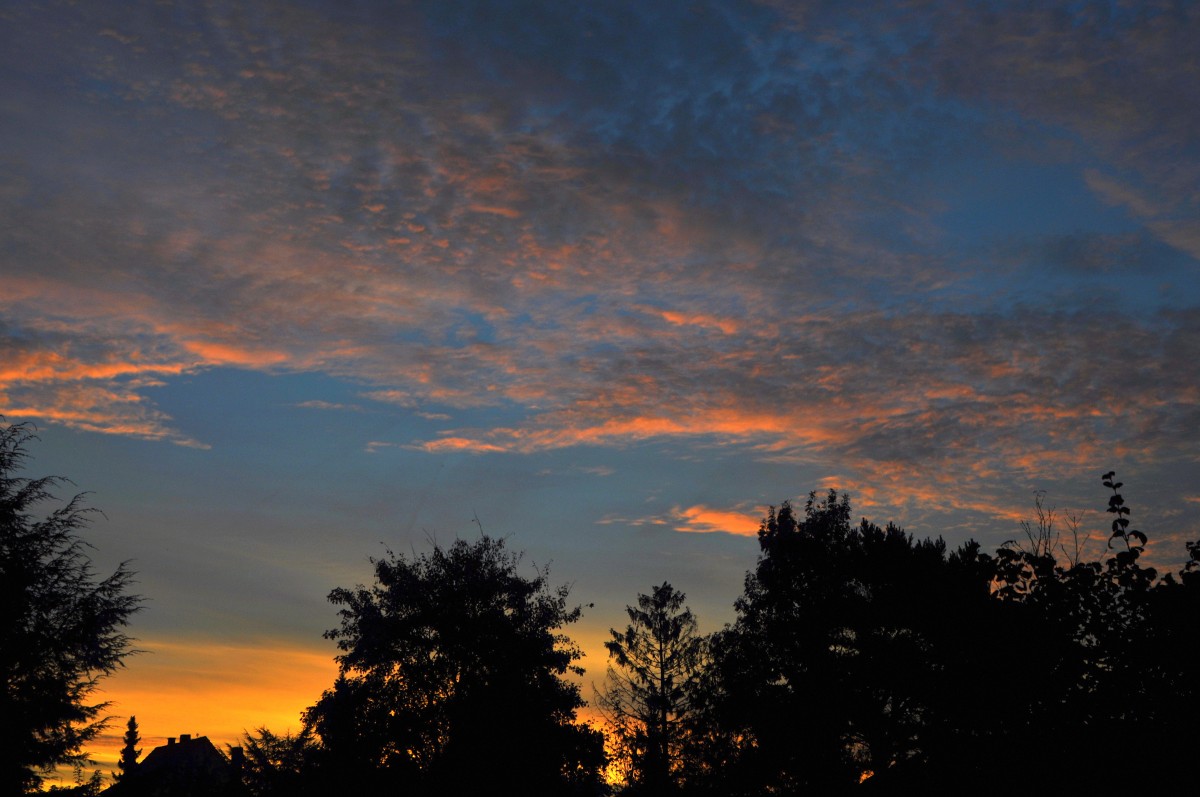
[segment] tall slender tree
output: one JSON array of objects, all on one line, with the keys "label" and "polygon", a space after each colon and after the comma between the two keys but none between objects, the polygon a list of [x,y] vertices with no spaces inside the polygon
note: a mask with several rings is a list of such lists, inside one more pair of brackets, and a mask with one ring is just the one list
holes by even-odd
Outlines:
[{"label": "tall slender tree", "polygon": [[667,794],[677,787],[694,691],[704,659],[704,640],[699,634],[696,618],[684,603],[685,595],[664,582],[648,595],[639,593],[637,606],[626,607],[630,622],[625,631],[611,630],[612,639],[605,643],[612,662],[603,691],[596,698],[610,725],[614,751],[625,770],[625,775],[632,792],[652,795]]},{"label": "tall slender tree", "polygon": [[120,757],[117,764],[120,772],[114,774],[114,779],[119,782],[127,778],[134,772],[138,764],[138,759],[142,751],[136,747],[141,741],[136,717],[131,715],[129,718],[123,740],[124,744],[120,752]]}]

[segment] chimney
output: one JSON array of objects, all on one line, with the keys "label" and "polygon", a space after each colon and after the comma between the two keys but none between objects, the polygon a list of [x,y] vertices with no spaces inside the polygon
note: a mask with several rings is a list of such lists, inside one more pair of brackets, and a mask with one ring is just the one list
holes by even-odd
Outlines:
[{"label": "chimney", "polygon": [[230,764],[235,776],[240,776],[244,765],[244,753],[242,747],[238,746],[230,746]]},{"label": "chimney", "polygon": [[169,746],[173,746],[176,742],[176,738],[174,737],[167,737],[167,745]]},{"label": "chimney", "polygon": [[181,734],[179,738],[181,744],[191,742],[191,734]]}]

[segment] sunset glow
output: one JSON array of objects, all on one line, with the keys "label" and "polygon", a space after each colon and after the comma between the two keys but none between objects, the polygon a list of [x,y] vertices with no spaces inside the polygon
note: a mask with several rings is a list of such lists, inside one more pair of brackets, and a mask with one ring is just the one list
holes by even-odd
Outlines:
[{"label": "sunset glow", "polygon": [[[370,581],[370,557],[494,534],[589,606],[573,634],[586,642],[584,697],[606,669],[603,642],[638,592],[669,579],[709,631],[730,620],[767,509],[830,488],[849,491],[856,513],[955,545],[972,538],[991,548],[1019,535],[1038,490],[1100,550],[1108,521],[1098,475],[1115,468],[1150,542],[1146,560],[1170,569],[1200,532],[1200,122],[1200,5],[999,2],[980,14],[953,3],[703,2],[699,3],[175,2],[82,3],[0,2],[0,416],[39,427],[28,475],[62,474],[102,512],[87,533],[99,573],[130,559],[147,602],[130,630],[145,651],[103,684],[115,717],[137,715],[147,742],[191,732],[224,744],[261,725],[283,733],[334,679],[331,589]],[[103,771],[112,770],[120,720],[94,752]]]}]

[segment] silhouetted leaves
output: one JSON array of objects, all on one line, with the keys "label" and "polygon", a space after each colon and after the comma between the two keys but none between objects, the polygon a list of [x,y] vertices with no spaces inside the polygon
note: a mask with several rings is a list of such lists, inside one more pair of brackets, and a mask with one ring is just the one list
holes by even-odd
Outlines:
[{"label": "silhouetted leaves", "polygon": [[567,608],[568,587],[551,588],[544,568],[527,577],[517,573],[520,557],[506,551],[503,541],[482,536],[475,544],[462,541],[410,560],[390,553],[374,562],[376,584],[332,591],[330,600],[340,606],[341,625],[326,634],[338,642],[341,676],[305,717],[323,743],[325,773],[333,779],[328,788],[351,776],[365,787],[404,785],[415,793],[442,794],[481,793],[507,781],[532,794],[594,793],[604,759],[601,734],[576,722],[576,710],[584,705],[577,686],[562,677],[578,671],[579,648],[558,630],[580,618],[580,608]]},{"label": "silhouetted leaves", "polygon": [[1188,761],[1200,736],[1193,708],[1200,682],[1195,623],[1200,614],[1200,542],[1188,544],[1189,560],[1179,575],[1162,578],[1138,561],[1148,542],[1146,534],[1129,528],[1131,514],[1111,471],[1103,477],[1114,519],[1113,556],[1090,563],[1067,551],[1038,495],[1038,526],[1025,525],[1028,545],[1007,544],[988,556],[973,541],[948,554],[940,541],[916,541],[895,526],[851,525],[849,501],[831,490],[823,499],[811,494],[800,517],[788,503],[768,513],[758,534],[762,553],[737,603],[738,620],[714,637],[712,670],[702,678],[710,696],[704,704],[710,737],[724,741],[705,768],[710,794],[836,794],[844,791],[966,793],[996,790],[998,773],[1037,790],[1101,791],[1142,786],[1145,772],[1159,784],[1182,788],[1189,779]]},{"label": "silhouetted leaves", "polygon": [[[1039,493],[1035,498],[1036,520],[1022,525],[1026,537],[987,553],[973,540],[950,552],[939,538],[919,540],[893,524],[854,523],[847,496],[810,494],[801,514],[787,502],[769,511],[759,530],[760,557],[735,604],[737,621],[704,639],[682,595],[665,582],[627,608],[629,624],[606,644],[614,665],[599,703],[613,726],[612,744],[627,769],[626,793],[738,796],[871,793],[987,793],[1001,789],[1106,793],[1154,785],[1177,793],[1193,787],[1190,760],[1200,740],[1194,707],[1200,702],[1200,650],[1195,623],[1200,614],[1200,541],[1189,542],[1183,569],[1162,577],[1141,562],[1149,536],[1131,527],[1131,512],[1111,471],[1103,476],[1113,521],[1106,559],[1085,561],[1075,518],[1068,518],[1072,551]],[[325,635],[338,643],[340,676],[305,715],[304,731],[280,737],[263,728],[245,737],[241,785],[252,795],[402,794],[603,794],[600,733],[576,721],[580,690],[564,676],[579,673],[580,650],[561,630],[580,617],[580,609],[567,607],[567,587],[551,588],[545,568],[519,575],[520,558],[491,538],[407,558],[393,554],[373,561],[375,584],[331,592],[341,623]],[[2,494],[14,505],[43,498],[47,481],[7,480]],[[57,516],[68,534],[80,511],[73,502]],[[131,719],[126,758],[136,760],[136,726]],[[102,584],[124,586],[124,569]],[[124,636],[110,642],[120,653]]]},{"label": "silhouetted leaves", "polygon": [[280,736],[265,728],[259,728],[256,732],[245,734],[241,742],[242,759],[241,778],[250,794],[256,797],[294,797],[314,793],[311,778],[318,754],[318,744],[311,729],[306,728],[296,735],[289,733]]}]

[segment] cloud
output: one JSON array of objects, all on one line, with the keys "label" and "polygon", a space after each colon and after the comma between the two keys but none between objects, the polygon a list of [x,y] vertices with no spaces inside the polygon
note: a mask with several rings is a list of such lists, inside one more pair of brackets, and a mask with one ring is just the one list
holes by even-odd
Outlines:
[{"label": "cloud", "polygon": [[462,452],[479,454],[486,453],[497,453],[507,451],[503,447],[477,440],[460,437],[451,436],[424,443],[419,447],[424,450],[433,453]]},{"label": "cloud", "polygon": [[289,358],[286,353],[279,351],[264,351],[206,341],[184,341],[181,346],[207,365],[229,365],[248,368],[266,368],[286,362]]},{"label": "cloud", "polygon": [[174,429],[167,415],[151,406],[145,397],[146,391],[162,385],[162,379],[183,374],[189,366],[148,352],[133,351],[131,356],[122,357],[104,342],[80,340],[70,343],[60,335],[41,339],[6,335],[0,328],[0,358],[5,363],[0,368],[0,413],[10,420],[31,419],[60,424],[81,430],[172,442],[186,446],[204,448],[204,444]]},{"label": "cloud", "polygon": [[687,532],[710,533],[717,532],[745,536],[756,536],[763,517],[766,513],[766,508],[759,508],[756,514],[749,514],[738,511],[714,509],[702,504],[672,511],[680,525],[675,527],[676,531]]},{"label": "cloud", "polygon": [[669,525],[672,521],[670,516],[658,515],[631,518],[612,514],[608,514],[595,521],[599,525],[606,525],[621,524],[636,527],[647,525],[656,526],[664,526]]},{"label": "cloud", "polygon": [[354,404],[348,404],[336,402],[330,402],[322,400],[310,400],[297,403],[293,405],[302,408],[324,410],[336,410],[361,411],[361,407]]},{"label": "cloud", "polygon": [[[401,443],[431,453],[521,453],[678,440],[702,450],[737,450],[766,462],[807,462],[867,490],[918,494],[935,506],[984,510],[997,474],[1046,479],[1110,456],[1174,461],[1195,441],[1196,290],[1186,276],[1195,264],[1196,109],[1177,96],[1197,67],[1191,12],[1098,18],[1089,7],[1062,9],[1071,26],[1036,7],[978,16],[944,4],[892,7],[847,21],[837,4],[733,4],[716,13],[534,4],[527,19],[480,19],[437,4],[350,13],[267,3],[253,23],[218,6],[195,8],[193,25],[169,24],[149,2],[118,19],[97,6],[66,21],[37,3],[15,12],[26,34],[4,57],[0,80],[20,98],[3,109],[16,137],[1,164],[5,287],[0,304],[8,350],[0,376],[4,411],[95,430],[198,445],[184,425],[154,406],[154,384],[217,367],[326,374],[353,383],[364,398],[459,427]],[[951,184],[983,160],[1032,172],[1067,171],[1086,192],[1120,210],[1121,231],[1012,227],[995,246],[944,220]],[[26,65],[45,52],[74,54],[36,75]],[[986,510],[1007,518],[1014,503],[1006,498]],[[944,488],[969,477],[961,494]]]}]

